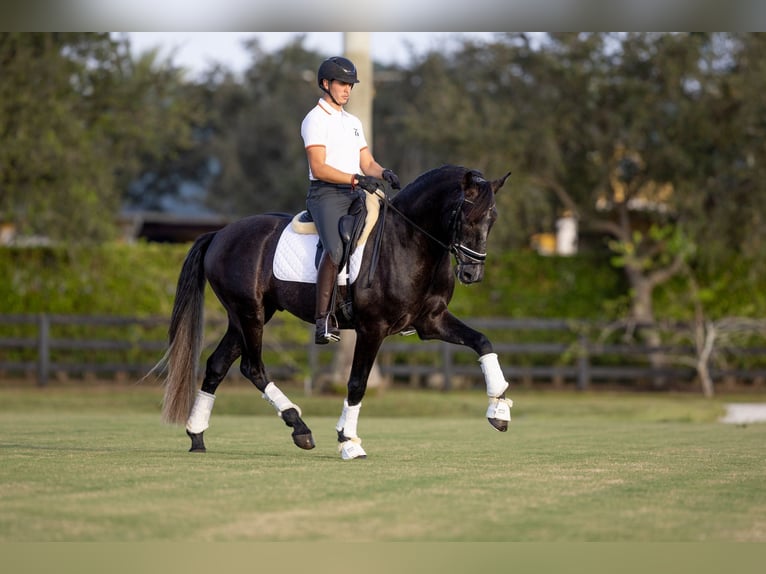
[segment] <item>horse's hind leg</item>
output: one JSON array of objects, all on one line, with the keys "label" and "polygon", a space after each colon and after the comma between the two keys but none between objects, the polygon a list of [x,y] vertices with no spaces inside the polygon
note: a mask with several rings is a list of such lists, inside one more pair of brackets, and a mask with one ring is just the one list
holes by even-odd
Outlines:
[{"label": "horse's hind leg", "polygon": [[202,386],[195,399],[194,405],[186,425],[186,431],[192,442],[190,452],[205,452],[206,448],[204,443],[203,434],[208,427],[210,416],[215,398],[215,392],[233,363],[242,354],[241,339],[238,331],[230,323],[227,331],[216,349],[209,358],[206,365],[206,371]]},{"label": "horse's hind leg", "polygon": [[275,409],[287,426],[293,428],[292,436],[294,444],[300,448],[307,450],[313,449],[315,446],[312,433],[301,417],[302,412],[298,406],[290,401],[288,397],[272,382],[268,382],[262,391],[264,399],[268,401]]},{"label": "horse's hind leg", "polygon": [[262,360],[262,343],[263,323],[250,322],[247,326],[243,325],[243,332],[248,334],[244,339],[246,350],[243,354],[240,368],[243,375],[251,381],[263,394],[263,398],[270,403],[287,426],[293,428],[292,436],[294,444],[300,448],[307,450],[313,449],[315,445],[312,432],[302,419],[300,408],[289,399],[273,382],[269,381]]}]

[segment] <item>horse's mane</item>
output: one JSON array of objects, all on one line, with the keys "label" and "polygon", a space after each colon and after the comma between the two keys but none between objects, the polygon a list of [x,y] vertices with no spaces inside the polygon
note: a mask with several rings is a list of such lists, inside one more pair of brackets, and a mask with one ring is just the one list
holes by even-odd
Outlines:
[{"label": "horse's mane", "polygon": [[412,206],[421,205],[428,206],[432,209],[436,207],[436,202],[441,205],[457,197],[462,188],[462,184],[467,174],[471,174],[475,181],[481,183],[478,187],[479,193],[466,208],[466,218],[471,221],[487,212],[491,207],[494,200],[494,194],[489,183],[485,181],[483,175],[478,171],[455,165],[445,165],[425,172],[403,188],[394,198],[394,202],[397,206],[406,205]]},{"label": "horse's mane", "polygon": [[445,165],[440,167],[432,169],[423,173],[407,185],[397,194],[396,198],[400,200],[407,200],[412,201],[425,195],[432,196],[443,197],[448,193],[460,188],[460,184],[468,170],[468,169],[461,166],[451,165]]}]

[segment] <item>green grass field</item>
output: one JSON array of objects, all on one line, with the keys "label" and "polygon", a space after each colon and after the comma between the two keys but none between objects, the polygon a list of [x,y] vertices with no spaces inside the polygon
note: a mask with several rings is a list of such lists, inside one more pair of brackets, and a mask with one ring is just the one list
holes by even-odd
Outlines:
[{"label": "green grass field", "polygon": [[81,386],[41,389],[0,386],[0,542],[79,541],[119,542],[140,541],[289,541],[744,542],[766,542],[766,424],[740,426],[719,424],[725,398],[706,400],[699,396],[516,392],[510,432],[498,433],[482,418],[487,403],[483,394],[391,391],[364,399],[359,428],[369,459],[343,462],[336,452],[334,427],[342,397],[304,397],[296,390],[289,391],[315,435],[318,448],[304,452],[293,446],[288,430],[253,388],[236,386],[221,387],[206,438],[207,454],[190,454],[183,429],[159,423],[160,391],[152,386]]}]

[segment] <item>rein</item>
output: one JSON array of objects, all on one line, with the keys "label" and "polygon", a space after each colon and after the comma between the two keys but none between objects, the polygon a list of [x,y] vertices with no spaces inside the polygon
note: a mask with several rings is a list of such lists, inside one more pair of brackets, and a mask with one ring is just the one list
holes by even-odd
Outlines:
[{"label": "rein", "polygon": [[371,265],[368,280],[371,284],[378,261],[379,248],[388,208],[391,209],[404,219],[407,223],[433,241],[438,245],[455,256],[456,262],[459,266],[467,264],[463,258],[467,259],[470,264],[483,264],[488,254],[472,250],[459,242],[459,235],[462,225],[460,215],[465,203],[474,204],[464,197],[451,213],[449,226],[451,238],[449,243],[445,243],[427,231],[394,206],[388,195],[384,190],[383,197],[383,212],[381,218],[381,224],[377,232]]},{"label": "rein", "polygon": [[475,251],[458,242],[458,237],[462,225],[459,216],[465,203],[474,204],[469,200],[463,198],[453,211],[450,217],[450,221],[451,239],[449,244],[445,243],[431,234],[413,221],[393,205],[386,196],[385,204],[397,213],[408,223],[417,230],[425,235],[444,249],[452,253],[461,264],[460,257],[461,254],[474,263],[482,263],[486,260],[487,254]]}]

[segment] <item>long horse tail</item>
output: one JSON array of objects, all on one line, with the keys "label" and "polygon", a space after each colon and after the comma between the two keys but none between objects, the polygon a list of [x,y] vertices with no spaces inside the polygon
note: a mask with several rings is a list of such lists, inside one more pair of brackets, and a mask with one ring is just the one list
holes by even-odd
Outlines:
[{"label": "long horse tail", "polygon": [[188,252],[183,264],[177,284],[175,299],[169,326],[169,343],[165,355],[150,372],[164,377],[164,394],[161,417],[163,422],[174,424],[185,424],[192,409],[196,381],[203,338],[204,314],[204,295],[206,280],[204,272],[204,256],[216,232],[210,232],[199,237]]}]

